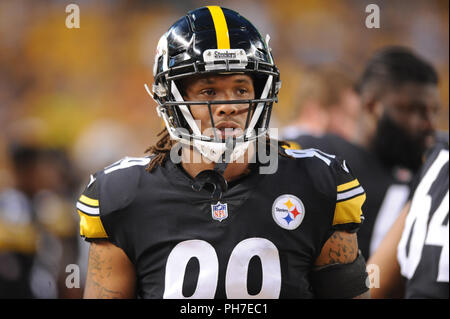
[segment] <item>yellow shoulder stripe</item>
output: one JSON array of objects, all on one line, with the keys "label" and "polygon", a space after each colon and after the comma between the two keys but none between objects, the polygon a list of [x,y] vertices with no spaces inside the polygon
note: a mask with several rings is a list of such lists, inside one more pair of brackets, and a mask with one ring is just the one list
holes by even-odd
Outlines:
[{"label": "yellow shoulder stripe", "polygon": [[222,10],[219,6],[207,6],[211,14],[213,21],[216,33],[217,43],[217,49],[230,49],[230,43],[228,31],[228,28],[224,14]]},{"label": "yellow shoulder stripe", "polygon": [[78,213],[80,217],[80,235],[85,237],[88,238],[106,238],[108,237],[104,228],[101,221],[100,216],[92,216],[85,214],[79,210],[77,210]]},{"label": "yellow shoulder stripe", "polygon": [[301,146],[297,143],[292,141],[285,141],[290,145],[282,145],[282,148],[286,149],[301,150]]},{"label": "yellow shoulder stripe", "polygon": [[360,185],[359,181],[356,179],[355,179],[351,181],[337,186],[337,191],[340,192],[345,191],[349,189],[353,188]]},{"label": "yellow shoulder stripe", "polygon": [[84,195],[81,195],[79,199],[79,201],[85,204],[92,206],[99,206],[99,201],[95,199],[92,199]]},{"label": "yellow shoulder stripe", "polygon": [[366,194],[362,193],[361,195],[351,198],[351,199],[339,202],[336,203],[335,214],[334,213],[333,225],[351,223],[361,223],[362,208],[363,202],[364,204],[366,198]]}]

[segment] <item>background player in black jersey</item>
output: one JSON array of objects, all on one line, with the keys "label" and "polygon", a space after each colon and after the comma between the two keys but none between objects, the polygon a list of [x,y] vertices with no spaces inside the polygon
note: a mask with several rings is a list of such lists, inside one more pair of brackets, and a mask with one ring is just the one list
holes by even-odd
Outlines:
[{"label": "background player in black jersey", "polygon": [[438,143],[430,153],[427,160],[418,176],[410,198],[396,221],[376,251],[369,260],[369,264],[378,265],[380,281],[379,286],[371,288],[371,296],[377,298],[392,298],[390,297],[448,299],[449,295],[449,233],[448,229],[449,199],[449,157],[448,144]]},{"label": "background player in black jersey", "polygon": [[[365,198],[365,192],[346,164],[334,156],[322,152],[286,150],[266,138],[270,111],[279,89],[279,75],[268,46],[268,38],[264,40],[253,25],[234,11],[216,6],[210,6],[191,11],[175,23],[160,39],[155,58],[153,96],[158,103],[158,113],[167,125],[156,145],[150,148],[151,156],[144,158],[125,158],[91,176],[91,180],[77,203],[81,235],[91,242],[85,292],[85,298],[341,298],[367,297],[365,262],[358,251],[356,232],[363,218],[361,208]],[[274,149],[279,168],[272,174],[263,174],[259,153]]]},{"label": "background player in black jersey", "polygon": [[387,231],[395,220],[408,197],[409,191],[408,183],[421,166],[423,153],[435,142],[435,128],[439,105],[438,80],[437,73],[431,65],[407,48],[399,47],[386,47],[375,54],[368,62],[356,85],[361,99],[362,111],[357,142],[351,143],[335,135],[328,134],[318,138],[310,136],[299,137],[296,141],[303,148],[314,147],[333,154],[338,154],[346,159],[366,190],[368,196],[364,206],[365,222],[358,235],[359,246],[366,259],[373,253]]}]

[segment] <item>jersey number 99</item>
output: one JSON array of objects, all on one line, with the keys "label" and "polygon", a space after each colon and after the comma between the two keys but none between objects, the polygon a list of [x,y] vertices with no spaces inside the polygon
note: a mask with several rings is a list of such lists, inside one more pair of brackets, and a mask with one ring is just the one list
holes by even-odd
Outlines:
[{"label": "jersey number 99", "polygon": [[[227,298],[232,299],[245,299],[249,298],[268,299],[275,299],[279,297],[281,286],[281,271],[278,250],[272,242],[263,238],[249,238],[238,243],[231,253],[226,270],[225,285]],[[216,291],[218,281],[219,265],[217,254],[212,245],[202,240],[188,240],[180,243],[175,246],[169,255],[166,266],[164,299],[179,299],[186,298],[182,292],[185,273],[188,262],[193,258],[197,258],[200,266],[197,284],[195,291],[189,298],[200,299],[209,299],[214,298]],[[262,286],[258,294],[254,295],[249,294],[247,288],[247,274],[250,261],[255,256],[259,256],[262,267]]]}]

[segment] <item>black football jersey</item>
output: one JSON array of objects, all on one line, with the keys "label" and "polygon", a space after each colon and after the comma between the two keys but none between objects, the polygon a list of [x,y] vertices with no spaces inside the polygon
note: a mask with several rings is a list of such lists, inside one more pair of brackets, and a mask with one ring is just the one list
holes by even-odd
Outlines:
[{"label": "black football jersey", "polygon": [[145,169],[151,158],[126,158],[96,173],[77,202],[78,213],[80,217],[80,233],[87,240],[104,238],[123,249],[137,270],[137,298],[314,298],[314,288],[310,285],[309,275],[323,245],[335,230],[357,231],[363,217],[361,207],[365,199],[365,192],[348,167],[334,156],[313,150],[285,150],[292,158],[279,156],[278,168],[275,174],[260,174],[259,164],[251,164],[251,173],[231,183],[219,201],[211,200],[211,194],[206,188],[195,192],[192,187],[193,181],[180,166],[175,164],[168,159],[164,166],[155,168],[150,174]]},{"label": "black football jersey", "polygon": [[411,206],[406,219],[402,236],[398,248],[398,260],[401,267],[401,273],[406,279],[405,298],[449,298],[449,154],[448,145],[438,144],[428,158],[421,172],[420,177],[411,197]]},{"label": "black football jersey", "polygon": [[320,137],[316,137],[305,135],[298,138],[295,142],[299,144],[301,148],[316,148],[328,153],[335,154],[345,159],[367,193],[367,198],[363,206],[365,221],[358,233],[358,245],[363,255],[367,260],[376,249],[390,227],[396,219],[407,200],[410,192],[409,184],[411,180],[411,173],[404,169],[390,170],[383,166],[374,154],[359,146],[351,143],[341,137],[331,134],[327,134]]}]

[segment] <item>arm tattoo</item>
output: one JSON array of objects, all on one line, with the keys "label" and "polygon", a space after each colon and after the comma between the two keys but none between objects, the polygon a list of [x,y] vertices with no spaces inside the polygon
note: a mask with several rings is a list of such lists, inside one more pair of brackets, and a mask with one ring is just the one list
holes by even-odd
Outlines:
[{"label": "arm tattoo", "polygon": [[331,245],[328,252],[329,262],[331,264],[338,263],[342,264],[349,263],[353,262],[356,257],[356,247],[357,249],[356,237],[352,236],[351,237],[343,236],[340,232],[335,232],[329,239]]},{"label": "arm tattoo", "polygon": [[315,265],[319,267],[332,264],[341,264],[352,263],[356,258],[358,254],[358,247],[356,234],[352,234],[339,231],[335,231],[331,236],[326,242],[322,248],[320,255],[316,261]]},{"label": "arm tattoo", "polygon": [[110,247],[107,246],[99,248],[97,244],[91,244],[89,252],[89,262],[87,278],[87,286],[91,286],[92,290],[96,291],[96,298],[109,298],[113,299],[122,298],[123,294],[119,291],[114,291],[110,289],[106,288],[104,283],[108,281],[111,277],[112,271],[112,257],[105,256],[103,252],[110,250]]}]

